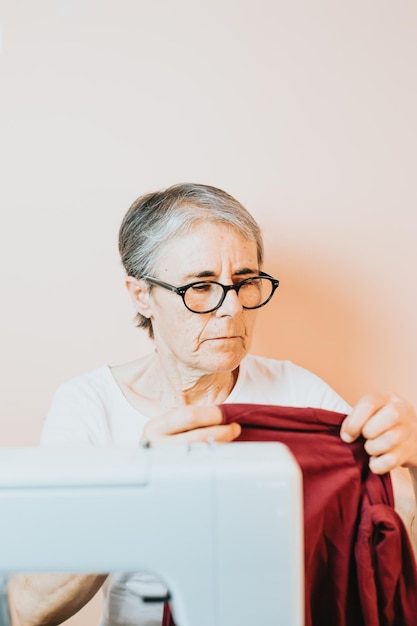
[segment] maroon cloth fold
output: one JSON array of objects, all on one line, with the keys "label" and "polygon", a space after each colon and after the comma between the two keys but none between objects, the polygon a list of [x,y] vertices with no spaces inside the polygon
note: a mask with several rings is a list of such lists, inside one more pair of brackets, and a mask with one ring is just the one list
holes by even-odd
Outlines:
[{"label": "maroon cloth fold", "polygon": [[[320,409],[281,407],[267,405],[227,404],[221,406],[224,423],[238,422],[243,427],[237,441],[278,441],[288,446],[300,465],[303,477],[305,586],[305,626],[417,626],[417,578],[416,565],[408,536],[402,521],[395,511],[390,474],[380,476],[370,473],[363,438],[347,445],[340,439],[339,430],[345,415]],[[175,626],[168,605],[165,606],[163,626]]]},{"label": "maroon cloth fold", "polygon": [[164,606],[163,616],[163,620],[161,626],[175,626],[175,624],[173,620],[169,606],[166,602]]}]

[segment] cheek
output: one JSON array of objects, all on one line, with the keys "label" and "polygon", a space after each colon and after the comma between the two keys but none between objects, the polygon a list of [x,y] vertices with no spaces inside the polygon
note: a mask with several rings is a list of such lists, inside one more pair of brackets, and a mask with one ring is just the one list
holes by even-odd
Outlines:
[{"label": "cheek", "polygon": [[243,315],[243,318],[246,331],[247,335],[250,337],[253,332],[255,324],[257,317],[257,312],[258,311],[255,310],[251,311],[245,311]]},{"label": "cheek", "polygon": [[177,345],[195,347],[199,342],[201,337],[204,333],[206,327],[209,320],[203,315],[199,315],[189,312],[181,302],[179,308],[175,302],[175,306],[172,302],[170,308],[168,305],[155,307],[153,319],[154,332],[167,342]]}]

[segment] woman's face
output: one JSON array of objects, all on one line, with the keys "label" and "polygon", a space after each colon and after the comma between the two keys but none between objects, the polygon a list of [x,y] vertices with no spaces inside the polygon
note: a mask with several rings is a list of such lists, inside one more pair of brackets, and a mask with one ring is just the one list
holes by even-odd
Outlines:
[{"label": "woman's face", "polygon": [[[186,308],[180,296],[160,287],[152,287],[148,301],[157,352],[160,356],[176,363],[177,367],[193,370],[197,375],[235,370],[249,349],[257,310],[244,310],[235,291],[229,291],[220,308],[210,313],[200,314],[193,313]],[[166,245],[158,263],[153,277],[176,286],[181,286],[195,281],[214,280],[227,286],[259,273],[256,242],[245,239],[238,231],[227,225],[208,222],[195,225],[190,233],[176,238]]]}]

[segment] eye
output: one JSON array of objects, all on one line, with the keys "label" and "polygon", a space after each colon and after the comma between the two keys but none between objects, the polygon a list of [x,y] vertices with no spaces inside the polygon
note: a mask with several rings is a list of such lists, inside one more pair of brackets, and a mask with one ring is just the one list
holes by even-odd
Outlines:
[{"label": "eye", "polygon": [[243,281],[242,280],[242,285],[245,286],[256,286],[258,287],[261,283],[261,279],[258,277],[254,277],[252,278],[248,278]]},{"label": "eye", "polygon": [[213,290],[214,284],[210,282],[202,282],[200,283],[196,283],[191,286],[190,289],[191,290],[196,293],[205,293],[209,292]]}]

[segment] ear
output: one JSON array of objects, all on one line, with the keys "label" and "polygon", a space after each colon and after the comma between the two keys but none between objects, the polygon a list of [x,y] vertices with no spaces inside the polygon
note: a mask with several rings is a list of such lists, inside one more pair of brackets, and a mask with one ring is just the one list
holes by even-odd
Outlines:
[{"label": "ear", "polygon": [[138,279],[131,276],[127,276],[125,284],[136,311],[145,317],[150,319],[151,315],[149,285],[142,279]]}]

